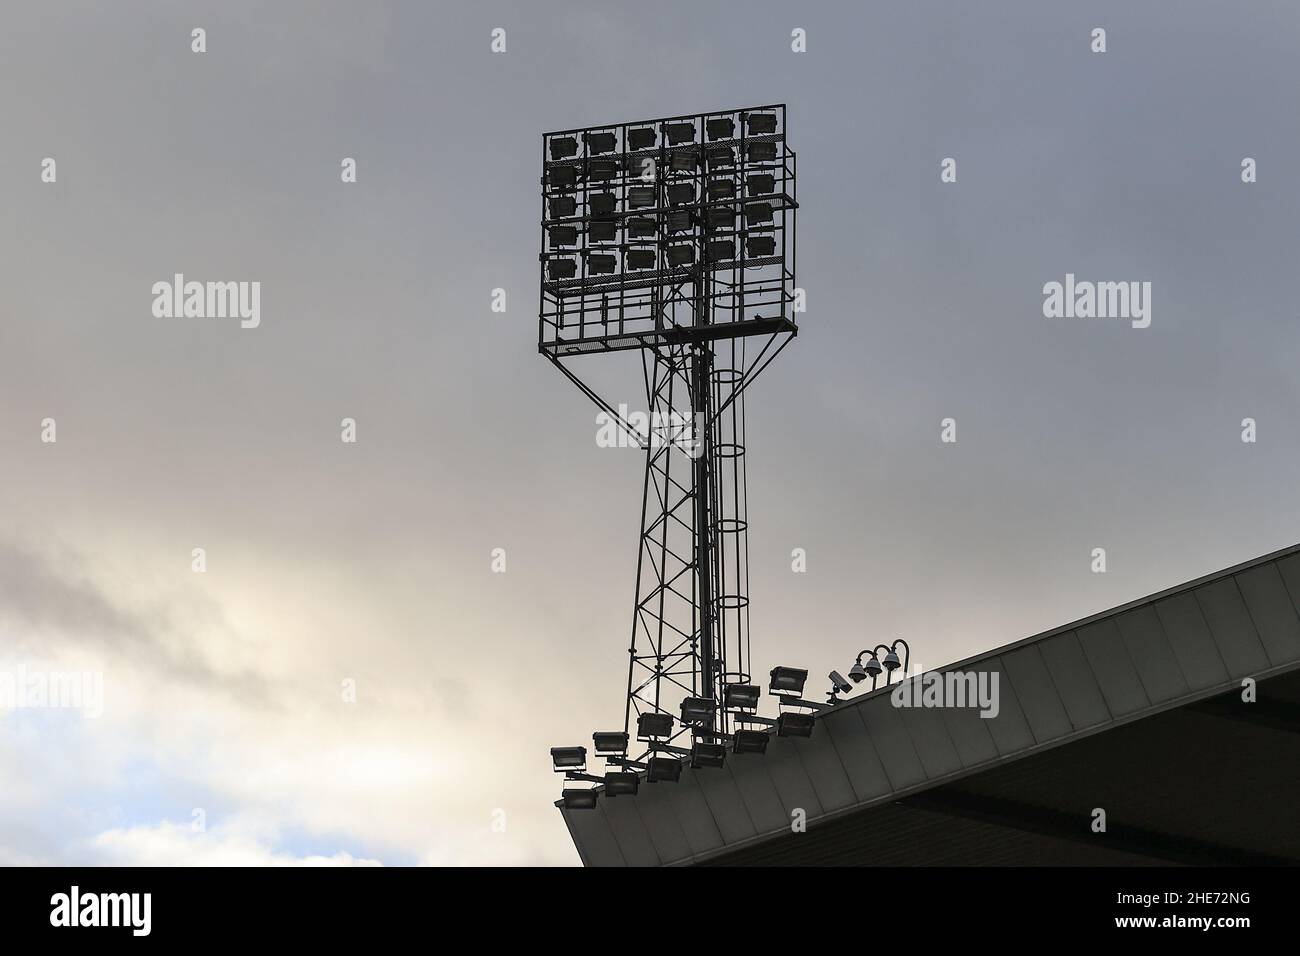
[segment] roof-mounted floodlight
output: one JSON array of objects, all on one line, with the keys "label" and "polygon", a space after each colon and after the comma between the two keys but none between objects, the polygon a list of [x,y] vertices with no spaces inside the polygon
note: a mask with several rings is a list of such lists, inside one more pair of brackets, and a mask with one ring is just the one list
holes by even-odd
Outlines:
[{"label": "roof-mounted floodlight", "polygon": [[681,761],[673,757],[662,757],[657,756],[649,758],[648,767],[647,781],[652,783],[657,782],[677,782],[680,778],[682,766]]},{"label": "roof-mounted floodlight", "polygon": [[620,772],[610,771],[605,774],[605,792],[607,797],[615,797],[621,795],[637,795],[639,784],[639,774],[624,771]]},{"label": "roof-mounted floodlight", "polygon": [[748,729],[739,729],[735,731],[733,749],[736,754],[761,754],[765,753],[770,735],[767,731]]},{"label": "roof-mounted floodlight", "polygon": [[597,756],[612,756],[625,754],[628,746],[629,736],[627,732],[593,732],[593,741]]},{"label": "roof-mounted floodlight", "polygon": [[595,809],[597,801],[597,791],[593,789],[565,789],[562,793],[563,808],[567,810]]},{"label": "roof-mounted floodlight", "polygon": [[788,667],[777,666],[771,670],[769,688],[770,692],[778,694],[792,694],[797,696],[801,694],[807,678],[807,670]]},{"label": "roof-mounted floodlight", "polygon": [[638,716],[638,739],[643,740],[670,737],[673,732],[673,719],[671,714],[656,712],[646,712]]},{"label": "roof-mounted floodlight", "polygon": [[777,722],[777,735],[783,737],[802,737],[807,738],[812,736],[814,724],[814,714],[797,712],[787,712],[780,715]]},{"label": "roof-mounted floodlight", "polygon": [[557,747],[549,748],[555,772],[586,772],[586,758],[587,748],[580,746]]},{"label": "roof-mounted floodlight", "polygon": [[686,697],[681,702],[681,721],[685,724],[703,723],[713,717],[715,709],[715,703],[711,700],[695,697]]},{"label": "roof-mounted floodlight", "polygon": [[724,691],[724,704],[727,709],[753,710],[758,707],[761,692],[759,686],[748,684],[729,684]]},{"label": "roof-mounted floodlight", "polygon": [[726,745],[719,743],[710,743],[696,740],[691,749],[691,765],[692,769],[709,768],[721,768],[724,764],[726,753]]}]

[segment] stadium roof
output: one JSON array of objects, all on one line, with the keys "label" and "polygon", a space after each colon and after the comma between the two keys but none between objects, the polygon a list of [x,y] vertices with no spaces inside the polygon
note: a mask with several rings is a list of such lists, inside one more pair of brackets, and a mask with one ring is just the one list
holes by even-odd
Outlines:
[{"label": "stadium roof", "polygon": [[[1000,711],[985,719],[974,709],[896,708],[885,688],[820,712],[812,739],[772,737],[766,755],[728,755],[724,769],[684,769],[679,783],[643,784],[638,795],[599,799],[596,810],[561,811],[582,860],[588,866],[718,864],[1267,864],[1300,862],[1300,827],[1295,802],[1300,780],[1300,554],[1300,544],[941,669],[999,673]],[[1242,702],[1242,681],[1257,680],[1257,701]],[[791,832],[792,813],[806,813],[807,832]],[[1106,832],[1092,832],[1095,808],[1106,811]]]}]

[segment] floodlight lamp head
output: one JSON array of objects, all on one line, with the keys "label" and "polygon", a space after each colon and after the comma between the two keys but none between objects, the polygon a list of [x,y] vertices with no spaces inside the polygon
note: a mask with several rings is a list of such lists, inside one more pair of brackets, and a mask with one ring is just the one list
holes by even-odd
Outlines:
[{"label": "floodlight lamp head", "polygon": [[551,747],[550,751],[555,772],[584,772],[586,768],[586,748],[581,746],[573,746],[569,747]]}]

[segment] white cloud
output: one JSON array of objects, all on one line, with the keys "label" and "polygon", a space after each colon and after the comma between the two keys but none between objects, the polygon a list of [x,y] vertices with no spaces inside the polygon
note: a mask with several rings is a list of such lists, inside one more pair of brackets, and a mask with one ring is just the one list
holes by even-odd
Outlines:
[{"label": "white cloud", "polygon": [[345,851],[328,856],[317,855],[297,856],[273,850],[244,833],[195,832],[188,826],[164,821],[153,825],[111,829],[97,835],[89,841],[88,852],[101,865],[150,866],[201,866],[212,867],[235,866],[382,866],[379,860],[354,857]]}]

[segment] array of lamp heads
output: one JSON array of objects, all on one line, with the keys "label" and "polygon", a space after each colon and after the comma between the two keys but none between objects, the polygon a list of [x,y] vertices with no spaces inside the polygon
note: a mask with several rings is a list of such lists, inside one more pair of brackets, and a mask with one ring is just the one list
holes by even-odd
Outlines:
[{"label": "array of lamp heads", "polygon": [[[580,135],[586,158],[579,159],[579,138],[575,135],[551,136],[545,184],[548,206],[546,275],[551,281],[576,278],[579,271],[574,253],[585,259],[585,275],[611,275],[616,272],[620,233],[625,232],[624,270],[635,271],[665,266],[674,270],[695,265],[696,248],[689,234],[697,221],[707,228],[702,257],[711,263],[764,259],[777,253],[774,213],[780,206],[776,178],[769,167],[752,165],[777,162],[778,152],[775,142],[737,139],[737,124],[732,117],[714,117],[704,121],[705,142],[700,141],[695,121],[670,122],[626,129],[625,152],[618,153],[618,135],[612,131],[586,131]],[[619,216],[618,184],[626,168],[643,172],[641,150],[657,150],[661,143],[672,150],[665,158],[669,174],[695,176],[703,163],[709,174],[705,194],[697,198],[694,182],[668,182],[665,193],[670,209],[659,212],[659,186],[637,177],[626,184],[624,218]],[[750,137],[776,133],[776,113],[754,112],[739,114]],[[579,214],[579,173],[600,191],[583,194],[586,207],[582,228],[588,241],[600,244],[579,250],[579,225],[571,218]],[[737,178],[735,146],[742,144],[749,174]],[[736,231],[737,203],[744,227]],[[738,257],[736,238],[743,239]]]}]

